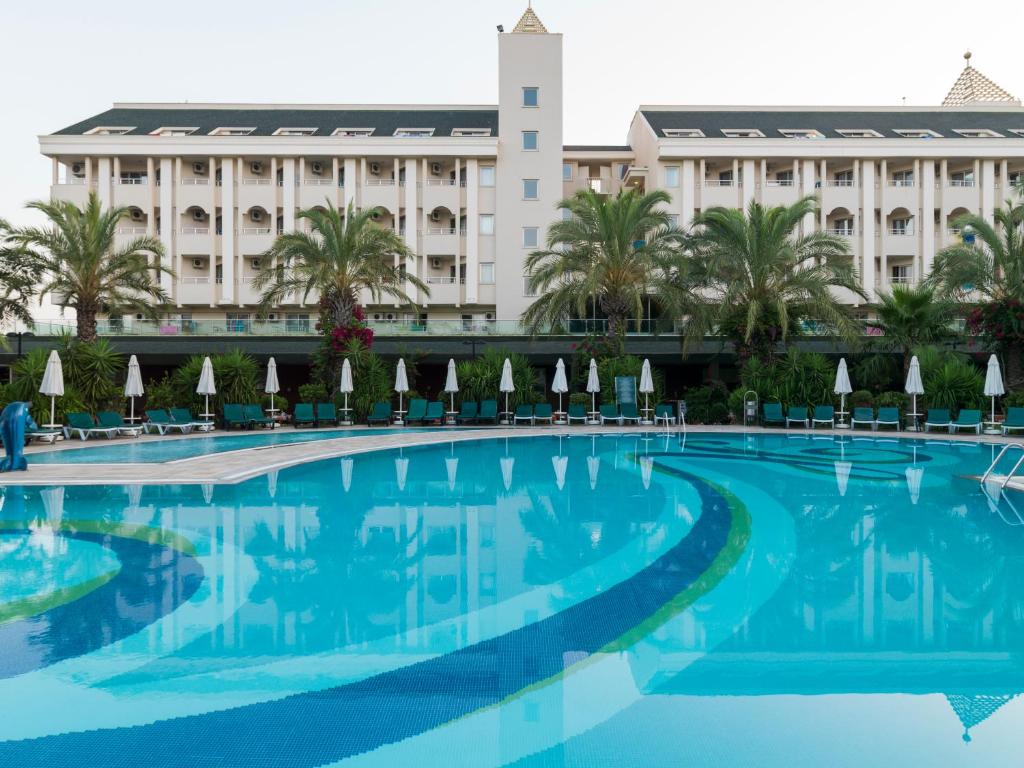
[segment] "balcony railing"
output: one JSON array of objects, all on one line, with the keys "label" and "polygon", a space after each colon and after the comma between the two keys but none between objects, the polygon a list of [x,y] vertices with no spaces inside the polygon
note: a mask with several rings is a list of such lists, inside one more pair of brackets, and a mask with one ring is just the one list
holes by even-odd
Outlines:
[{"label": "balcony railing", "polygon": [[974,187],[975,183],[974,180],[964,179],[951,179],[948,183],[948,187],[960,187],[958,188]]},{"label": "balcony railing", "polygon": [[148,179],[145,177],[138,178],[130,177],[125,178],[118,178],[116,181],[117,184],[122,185],[135,186],[148,184]]},{"label": "balcony railing", "polygon": [[834,236],[853,237],[855,233],[852,228],[826,228],[826,233]]},{"label": "balcony railing", "polygon": [[768,179],[765,184],[769,187],[791,187],[795,186],[795,181],[792,179]]},{"label": "balcony railing", "polygon": [[429,178],[424,181],[424,186],[428,186],[453,187],[457,185],[456,181],[452,179]]},{"label": "balcony railing", "polygon": [[179,231],[180,234],[187,235],[208,235],[210,231],[208,227],[182,227]]},{"label": "balcony railing", "polygon": [[304,181],[305,184],[311,186],[333,186],[334,183],[333,178],[306,178]]},{"label": "balcony railing", "polygon": [[192,276],[188,277],[183,277],[179,278],[179,285],[208,285],[211,279],[207,276]]},{"label": "balcony railing", "polygon": [[826,181],[826,186],[831,187],[836,187],[851,188],[855,185],[853,179],[830,179]]},{"label": "balcony railing", "polygon": [[456,228],[450,227],[431,227],[424,231],[423,234],[430,235],[451,235],[456,234]]},{"label": "balcony railing", "polygon": [[370,178],[365,180],[365,186],[395,186],[395,179],[390,179]]},{"label": "balcony railing", "polygon": [[201,177],[187,177],[180,180],[180,184],[184,186],[205,186],[209,185],[209,179]]},{"label": "balcony railing", "polygon": [[256,186],[260,186],[271,185],[272,180],[268,178],[243,178],[240,183],[247,186],[251,185]]},{"label": "balcony railing", "polygon": [[449,276],[429,276],[425,278],[425,282],[429,285],[446,285],[465,284],[465,278],[457,278]]},{"label": "balcony railing", "polygon": [[116,234],[127,235],[144,235],[147,231],[146,227],[118,227],[116,230]]},{"label": "balcony railing", "polygon": [[731,187],[735,186],[734,181],[730,179],[704,179],[704,186],[713,188],[716,187]]},{"label": "balcony railing", "polygon": [[904,228],[898,227],[889,227],[887,230],[888,235],[893,236],[910,236],[914,235],[913,228],[908,227]]},{"label": "balcony railing", "polygon": [[912,281],[912,277],[909,275],[892,275],[889,280],[890,284],[897,285],[909,285]]},{"label": "balcony railing", "polygon": [[267,235],[271,233],[271,227],[244,227],[238,230],[239,234],[247,236],[262,235]]}]

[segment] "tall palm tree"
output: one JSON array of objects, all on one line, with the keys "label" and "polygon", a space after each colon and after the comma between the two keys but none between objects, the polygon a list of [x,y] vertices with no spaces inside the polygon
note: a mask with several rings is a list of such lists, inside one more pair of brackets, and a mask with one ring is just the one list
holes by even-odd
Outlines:
[{"label": "tall palm tree", "polygon": [[13,227],[6,221],[0,218],[0,327],[6,327],[13,321],[18,321],[30,327],[34,322],[29,308],[29,302],[36,292],[40,276],[36,267],[27,259],[19,257],[9,257],[9,249],[14,251],[17,247],[9,238]]},{"label": "tall palm tree", "polygon": [[1024,333],[1019,315],[1024,306],[1024,201],[1006,200],[1004,207],[994,210],[994,224],[975,214],[966,214],[954,220],[953,225],[969,235],[960,242],[943,249],[936,256],[930,282],[946,295],[967,305],[990,311],[996,316],[1005,315],[1007,322],[1003,325],[1017,327],[1016,332],[1011,335],[1007,326],[1005,339],[993,338],[1002,349],[1006,360],[1007,378],[1013,384],[1024,382],[1024,366],[1021,359],[1021,343]]},{"label": "tall palm tree", "polygon": [[385,298],[407,304],[413,303],[404,286],[408,282],[429,296],[429,290],[424,282],[395,265],[396,255],[401,266],[413,255],[398,234],[373,222],[374,208],[356,212],[351,203],[345,215],[329,201],[326,209],[315,208],[301,211],[297,217],[310,221],[311,233],[298,231],[279,235],[263,257],[264,266],[254,281],[255,288],[262,291],[260,312],[265,313],[292,293],[307,298],[315,291],[320,294],[321,304],[330,322],[339,327],[348,325],[352,319],[361,291],[368,291],[376,303]]},{"label": "tall palm tree", "polygon": [[88,342],[96,339],[97,315],[101,312],[116,314],[126,311],[137,312],[156,318],[159,306],[169,300],[159,283],[160,273],[174,274],[159,261],[164,251],[159,240],[148,236],[135,238],[121,246],[116,240],[118,223],[130,213],[127,207],[103,208],[97,195],[91,192],[83,209],[70,201],[34,201],[26,206],[42,213],[49,222],[45,227],[10,228],[0,261],[43,275],[37,293],[51,295],[60,307],[75,309],[77,320],[77,339]]},{"label": "tall palm tree", "polygon": [[[643,194],[630,189],[612,198],[587,189],[561,201],[557,207],[570,215],[549,226],[546,247],[530,253],[525,262],[531,290],[540,294],[521,316],[523,321],[533,333],[578,317],[586,317],[591,306],[596,306],[607,318],[608,335],[621,349],[630,318],[644,318],[646,303],[657,305],[665,302],[669,281],[681,262],[677,259],[685,234],[672,224],[669,214],[658,207],[671,201],[664,190]],[[675,280],[673,285],[681,285],[683,281]]]},{"label": "tall palm tree", "polygon": [[[858,338],[860,327],[833,291],[839,287],[864,297],[845,240],[822,232],[799,234],[800,223],[817,211],[817,203],[812,195],[787,206],[765,207],[752,200],[746,211],[715,206],[696,216],[688,245],[696,264],[696,282],[704,284],[711,311],[705,320],[735,343],[737,356],[742,362],[754,356],[766,361],[774,355],[778,343],[799,330],[804,322],[821,323],[827,333],[849,340]],[[689,322],[686,333],[688,344],[710,329],[701,322]]]},{"label": "tall palm tree", "polygon": [[914,348],[943,342],[955,338],[956,334],[951,323],[956,314],[957,306],[955,302],[939,294],[934,286],[925,284],[917,286],[895,285],[890,292],[879,292],[875,321],[871,324],[882,331],[881,346],[902,354],[904,378],[909,371],[910,362]]}]

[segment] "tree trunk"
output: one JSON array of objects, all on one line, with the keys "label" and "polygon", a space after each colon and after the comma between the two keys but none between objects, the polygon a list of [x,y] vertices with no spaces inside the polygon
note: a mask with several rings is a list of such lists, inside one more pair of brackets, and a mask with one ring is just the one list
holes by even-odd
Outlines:
[{"label": "tree trunk", "polygon": [[87,305],[78,305],[76,308],[77,324],[77,339],[82,342],[92,342],[96,340],[97,336],[97,311],[94,307]]},{"label": "tree trunk", "polygon": [[330,306],[330,314],[335,327],[344,327],[349,325],[354,317],[354,311],[357,304],[356,297],[349,292],[332,291],[328,299]]}]

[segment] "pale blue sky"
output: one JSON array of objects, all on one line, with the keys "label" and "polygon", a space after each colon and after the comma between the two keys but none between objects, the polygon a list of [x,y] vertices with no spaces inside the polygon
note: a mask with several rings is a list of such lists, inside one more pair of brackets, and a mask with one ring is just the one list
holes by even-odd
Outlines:
[{"label": "pale blue sky", "polygon": [[[36,137],[108,108],[113,101],[261,101],[365,103],[494,103],[497,86],[496,23],[512,28],[525,6],[525,0],[393,0],[215,1],[179,0],[174,3],[54,0],[5,4],[0,66],[8,95],[0,132],[0,216],[25,221],[21,207],[25,200],[46,195],[51,171],[38,152]],[[534,8],[549,30],[565,34],[566,143],[623,142],[633,111],[639,103],[722,104],[888,104],[926,105],[939,103],[963,66],[962,51],[972,49],[974,66],[1020,98],[1024,92],[1024,65],[1017,36],[1024,21],[1024,8],[1018,0],[974,0],[970,5],[869,0],[839,3],[829,0],[730,0],[696,3],[673,0],[539,0]]]}]

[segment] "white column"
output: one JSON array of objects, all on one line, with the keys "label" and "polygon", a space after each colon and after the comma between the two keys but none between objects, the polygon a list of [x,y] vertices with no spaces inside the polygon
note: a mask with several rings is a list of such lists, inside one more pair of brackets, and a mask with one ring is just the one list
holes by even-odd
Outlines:
[{"label": "white column", "polygon": [[862,287],[867,294],[867,301],[873,301],[875,289],[875,272],[874,268],[875,254],[875,190],[874,167],[873,161],[865,160],[862,164],[861,208],[862,214]]},{"label": "white column", "polygon": [[755,179],[756,167],[754,159],[745,159],[743,162],[743,174],[742,205],[745,212],[749,204],[755,198],[756,184]]},{"label": "white column", "polygon": [[888,287],[887,261],[889,240],[888,225],[888,205],[886,200],[888,185],[888,168],[886,160],[881,160],[879,168],[879,179],[877,201],[880,217],[881,236],[879,240],[880,283],[878,287],[883,290]]},{"label": "white column", "polygon": [[[119,188],[121,163],[119,157],[113,157],[112,180],[112,186],[115,190]],[[117,195],[115,191],[113,198],[112,199],[116,201]]]},{"label": "white column", "polygon": [[742,197],[743,192],[740,187],[740,164],[739,160],[734,158],[732,162],[732,180],[734,192],[734,199],[737,205],[741,205]]},{"label": "white column", "polygon": [[[801,191],[802,196],[816,195],[815,179],[816,175],[815,168],[815,160],[803,160],[802,186]],[[804,219],[802,224],[804,236],[814,232],[814,214],[810,213]],[[820,196],[818,196],[819,201],[820,203]]]},{"label": "white column", "polygon": [[156,232],[155,228],[156,206],[156,196],[159,189],[156,185],[155,163],[153,157],[148,157],[146,161],[148,198],[149,204],[146,210],[147,220],[147,236],[154,236]]},{"label": "white column", "polygon": [[[456,307],[461,307],[465,290],[460,281],[460,265],[464,263],[462,256],[462,231],[461,227],[462,215],[461,205],[457,202],[455,213],[456,222],[455,257],[454,261],[455,265],[456,282],[455,287]],[[455,196],[456,202],[460,199],[459,179],[461,163],[460,158],[455,158],[454,163],[455,185]],[[427,178],[427,159],[423,160],[423,179]]]},{"label": "white column", "polygon": [[935,236],[935,165],[933,160],[928,159],[920,163],[920,172],[919,183],[921,187],[921,273],[914,275],[917,280],[922,279],[930,273],[933,265],[936,247]]},{"label": "white column", "polygon": [[59,184],[59,166],[60,164],[58,159],[55,157],[51,159],[51,184],[55,185]]},{"label": "white column", "polygon": [[220,304],[234,304],[235,268],[235,193],[234,180],[236,168],[232,158],[222,158],[222,171],[221,203],[222,213],[222,234],[221,238],[222,256],[222,280]]},{"label": "white column", "polygon": [[827,211],[825,210],[824,199],[826,192],[828,175],[827,172],[827,161],[823,158],[820,162],[820,170],[819,174],[820,182],[821,194],[819,199],[821,204],[819,212],[819,229],[824,232],[826,228]]},{"label": "white column", "polygon": [[[360,158],[359,185],[365,185],[368,177],[368,165],[366,157],[364,156]],[[363,196],[358,196],[357,208],[361,209],[362,207]]]},{"label": "white column", "polygon": [[696,205],[696,193],[695,164],[693,159],[683,160],[681,172],[680,203],[681,208],[680,227],[686,227],[690,225],[694,217]]},{"label": "white column", "polygon": [[[417,242],[418,220],[418,166],[416,160],[412,159],[405,162],[405,205],[406,217],[405,244],[411,253],[406,262],[406,276],[418,276],[417,263]],[[406,291],[410,298],[415,302],[419,301],[418,290],[407,280]],[[399,168],[397,158],[395,164],[396,186],[396,195],[399,189],[397,182]],[[396,204],[396,212],[400,210]]]},{"label": "white column", "polygon": [[1000,161],[999,179],[1000,177],[1000,197],[998,201],[1001,205],[1003,201],[1012,196],[1013,192],[1009,179],[1009,175],[1008,160],[1004,159]]},{"label": "white column", "polygon": [[339,196],[340,164],[340,159],[335,155],[332,159],[332,187],[331,198],[335,205],[338,205]]},{"label": "white column", "polygon": [[[161,264],[166,267],[170,267],[174,262],[174,231],[177,225],[177,219],[174,207],[174,189],[173,160],[169,158],[160,158],[160,190],[159,194],[160,208],[160,238],[164,251]],[[170,295],[173,291],[172,280],[171,276],[165,273],[161,273],[160,282],[162,289]]]},{"label": "white column", "polygon": [[93,159],[90,157],[83,158],[85,173],[85,183],[87,194],[92,191],[93,173],[92,169],[93,165]]},{"label": "white column", "polygon": [[981,189],[981,216],[991,224],[994,220],[995,198],[995,160],[984,160],[981,164],[981,175],[980,179]]},{"label": "white column", "polygon": [[106,157],[101,157],[98,159],[97,180],[97,191],[101,204],[104,209],[111,207],[112,200],[111,193],[111,159]]},{"label": "white column", "polygon": [[[475,158],[467,159],[467,183],[466,202],[467,222],[466,273],[465,300],[467,304],[474,304],[479,302],[479,236],[478,232],[479,192],[478,183],[479,179],[478,162]],[[500,221],[495,222],[495,232],[502,226]]]},{"label": "white column", "polygon": [[294,158],[283,158],[283,165],[282,192],[283,226],[285,232],[289,233],[295,231],[296,195],[296,162]]},{"label": "white column", "polygon": [[209,233],[209,302],[211,307],[215,307],[217,303],[217,285],[215,277],[215,269],[218,253],[218,239],[216,225],[218,188],[216,183],[217,157],[208,157],[209,199],[210,222]]},{"label": "white column", "polygon": [[344,158],[345,180],[345,185],[343,189],[343,202],[346,209],[350,204],[354,206],[358,204],[356,203],[357,183],[357,167],[355,158]]}]

